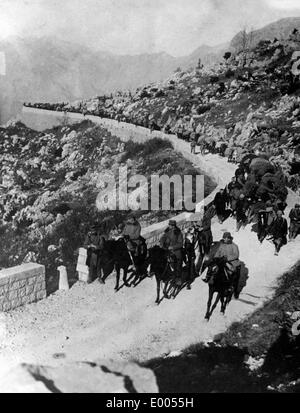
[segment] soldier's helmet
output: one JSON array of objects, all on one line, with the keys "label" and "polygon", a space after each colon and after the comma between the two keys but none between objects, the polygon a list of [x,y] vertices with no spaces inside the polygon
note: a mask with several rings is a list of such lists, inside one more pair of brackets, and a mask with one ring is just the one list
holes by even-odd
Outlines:
[{"label": "soldier's helmet", "polygon": [[225,232],[223,235],[223,239],[226,240],[224,239],[229,239],[233,240],[233,238],[230,232]]}]

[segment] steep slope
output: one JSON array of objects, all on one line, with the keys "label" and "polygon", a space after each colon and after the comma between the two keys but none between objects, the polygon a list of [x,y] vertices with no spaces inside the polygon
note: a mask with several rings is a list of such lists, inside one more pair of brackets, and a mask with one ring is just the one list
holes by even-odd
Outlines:
[{"label": "steep slope", "polygon": [[290,187],[299,192],[299,173],[300,93],[300,85],[299,76],[293,76],[292,71],[294,66],[293,53],[299,50],[300,43],[289,38],[276,42],[265,42],[256,46],[244,61],[243,53],[232,55],[228,61],[210,69],[179,70],[163,82],[146,86],[137,90],[135,94],[118,93],[109,98],[90,100],[68,105],[32,105],[44,108],[79,112],[84,109],[90,114],[121,120],[138,125],[177,134],[187,141],[194,129],[203,145],[224,144],[227,149],[239,153],[239,160],[245,151],[251,152],[254,148],[259,153],[264,153],[275,162],[282,167]]},{"label": "steep slope", "polygon": [[[20,111],[21,106],[24,101],[71,101],[112,92],[118,90],[134,89],[148,83],[162,81],[178,68],[185,69],[195,67],[200,57],[203,64],[210,66],[221,60],[229,45],[225,44],[214,47],[201,46],[189,55],[176,58],[165,53],[147,54],[131,56],[127,55],[119,56],[86,48],[80,45],[62,41],[54,38],[45,37],[40,39],[34,38],[11,38],[0,43],[0,51],[4,53],[6,58],[6,76],[0,75],[0,86],[1,90],[0,103],[0,122],[5,122]],[[248,35],[251,40],[251,44],[256,45],[261,39],[285,38],[295,27],[300,28],[300,18],[287,18],[271,24]],[[242,34],[240,33],[231,41],[231,49],[236,49],[240,46]]]},{"label": "steep slope", "polygon": [[[300,28],[300,17],[293,17],[289,18],[285,18],[278,21],[270,24],[260,29],[249,32],[247,38],[249,43],[251,43],[251,47],[255,47],[261,40],[272,40],[275,38],[279,39],[279,40],[287,38],[289,35],[295,28],[299,30]],[[230,44],[230,47],[235,50],[238,50],[243,42],[244,35],[242,31],[233,38]]]}]

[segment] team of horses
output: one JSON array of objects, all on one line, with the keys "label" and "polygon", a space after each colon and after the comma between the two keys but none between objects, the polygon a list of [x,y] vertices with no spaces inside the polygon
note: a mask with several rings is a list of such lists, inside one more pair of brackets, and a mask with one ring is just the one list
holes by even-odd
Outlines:
[{"label": "team of horses", "polygon": [[[226,261],[213,258],[213,250],[217,247],[217,243],[213,244],[210,254],[206,254],[201,236],[195,236],[195,239],[185,243],[184,254],[184,266],[181,279],[176,278],[174,262],[170,253],[166,250],[157,245],[147,249],[145,240],[143,240],[143,247],[137,255],[131,253],[127,246],[126,240],[122,238],[115,240],[104,240],[99,255],[98,268],[99,282],[104,284],[109,275],[115,270],[116,278],[115,291],[119,291],[123,286],[127,287],[136,286],[148,277],[155,277],[157,289],[156,290],[156,300],[155,302],[158,306],[164,298],[169,299],[175,299],[182,289],[186,288],[190,289],[191,285],[198,276],[200,276],[203,270],[207,269],[209,276],[209,295],[205,317],[208,321],[220,300],[221,302],[221,312],[225,315],[226,308],[230,301],[234,293],[234,283],[229,279],[225,269]],[[212,302],[215,292],[217,296],[213,306]],[[121,272],[123,273],[122,278],[123,283],[121,286]]]}]

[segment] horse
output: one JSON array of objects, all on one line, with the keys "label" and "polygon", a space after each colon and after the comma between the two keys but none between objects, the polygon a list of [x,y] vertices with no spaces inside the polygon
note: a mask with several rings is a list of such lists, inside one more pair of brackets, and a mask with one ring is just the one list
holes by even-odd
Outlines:
[{"label": "horse", "polygon": [[172,266],[172,260],[170,255],[168,251],[158,246],[155,246],[149,249],[148,254],[147,261],[150,273],[155,275],[157,286],[157,297],[155,303],[159,305],[161,300],[160,301],[160,296],[161,284],[164,283],[163,293],[164,297],[168,298],[168,294],[171,290],[173,298],[175,298],[177,288],[173,281],[174,281],[174,270]]},{"label": "horse", "polygon": [[198,140],[198,145],[200,149],[200,153],[201,155],[205,155],[206,147],[206,146],[205,142],[201,141],[199,142]]},{"label": "horse", "polygon": [[[227,261],[223,258],[213,258],[210,262],[208,266],[208,276],[207,274],[209,289],[209,296],[207,305],[207,309],[205,318],[208,322],[210,318],[219,301],[221,301],[221,313],[225,315],[226,307],[230,302],[232,298],[234,291],[234,284],[233,277],[228,274],[226,267]],[[215,293],[217,293],[217,297],[214,304],[212,308],[211,307],[213,297]]]},{"label": "horse", "polygon": [[184,254],[187,266],[188,276],[188,289],[190,289],[190,285],[193,280],[199,275],[204,258],[207,253],[207,241],[204,232],[197,229],[194,229],[192,232],[190,231],[186,234],[184,244],[184,250],[185,254]]},{"label": "horse", "polygon": [[146,268],[145,266],[147,254],[146,242],[142,241],[140,250],[138,255],[134,255],[129,250],[123,237],[118,239],[105,241],[103,247],[100,251],[99,256],[99,282],[103,284],[105,281],[105,271],[110,265],[111,272],[114,268],[116,272],[116,280],[115,291],[120,290],[120,278],[121,270],[123,270],[123,281],[125,286],[129,287],[130,285],[127,279],[128,270],[132,265],[134,277],[133,284],[134,286],[137,280],[141,277],[146,274]]}]

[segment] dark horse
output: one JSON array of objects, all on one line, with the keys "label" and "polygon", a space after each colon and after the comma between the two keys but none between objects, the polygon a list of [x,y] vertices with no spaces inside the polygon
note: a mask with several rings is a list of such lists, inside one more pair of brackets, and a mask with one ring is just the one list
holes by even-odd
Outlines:
[{"label": "dark horse", "polygon": [[151,122],[150,126],[150,130],[151,132],[156,131],[161,131],[161,127],[155,122]]},{"label": "dark horse", "polygon": [[174,282],[174,269],[171,267],[173,266],[172,259],[169,253],[164,249],[158,246],[155,246],[148,250],[148,257],[147,261],[150,266],[150,274],[154,274],[156,279],[157,287],[157,297],[155,303],[158,304],[161,302],[160,297],[161,284],[164,284],[163,293],[164,297],[169,298],[168,294],[172,291],[171,297],[175,298],[178,287]]},{"label": "dark horse", "polygon": [[116,272],[116,282],[115,289],[117,292],[120,288],[120,278],[121,268],[123,271],[123,279],[124,285],[129,287],[130,285],[127,279],[128,270],[132,265],[134,278],[133,285],[141,277],[146,274],[146,264],[147,250],[146,243],[142,242],[138,256],[133,255],[128,249],[125,239],[121,238],[117,240],[111,240],[105,241],[103,247],[100,252],[99,263],[99,281],[103,283],[109,274],[110,274],[114,268]]},{"label": "dark horse", "polygon": [[[234,283],[232,277],[227,273],[226,269],[226,265],[227,261],[223,258],[213,258],[210,262],[208,266],[208,274],[209,296],[207,306],[207,311],[205,317],[206,320],[209,320],[211,316],[219,301],[221,301],[221,313],[225,315],[226,307],[230,302],[232,298],[234,290]],[[215,292],[217,293],[217,297],[214,304],[212,308],[211,307],[213,297]]]},{"label": "dark horse", "polygon": [[202,266],[205,256],[209,254],[212,242],[212,235],[210,230],[206,232],[196,229],[191,233],[187,234],[184,244],[185,259],[187,266],[189,287],[192,281],[201,274],[200,274]]}]

